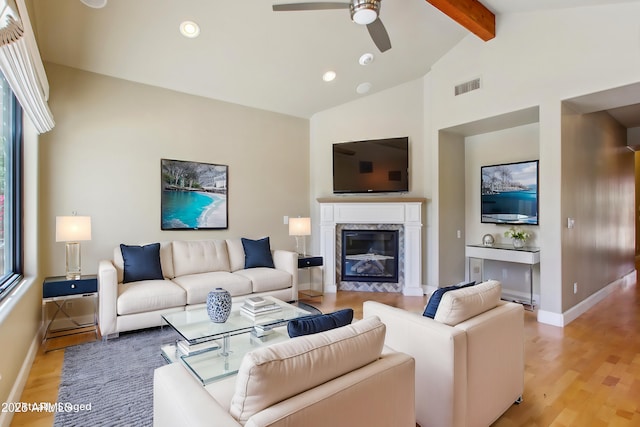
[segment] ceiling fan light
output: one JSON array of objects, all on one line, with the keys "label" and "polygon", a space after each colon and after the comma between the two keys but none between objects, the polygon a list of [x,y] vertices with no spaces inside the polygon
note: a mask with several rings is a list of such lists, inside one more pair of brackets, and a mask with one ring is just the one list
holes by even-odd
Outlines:
[{"label": "ceiling fan light", "polygon": [[373,22],[377,19],[377,14],[375,11],[367,9],[364,9],[354,12],[353,17],[353,21],[358,24],[363,25],[367,25]]},{"label": "ceiling fan light", "polygon": [[107,0],[81,0],[82,3],[89,7],[94,8],[102,8],[106,6]]},{"label": "ceiling fan light", "polygon": [[378,18],[378,14],[380,5],[380,0],[353,0],[350,7],[351,15],[352,20],[356,23],[362,25],[367,25],[373,22]]}]

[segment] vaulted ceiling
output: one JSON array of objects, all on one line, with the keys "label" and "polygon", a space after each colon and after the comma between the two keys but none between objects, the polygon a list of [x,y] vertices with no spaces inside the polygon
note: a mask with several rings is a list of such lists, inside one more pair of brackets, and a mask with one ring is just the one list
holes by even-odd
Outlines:
[{"label": "vaulted ceiling", "polygon": [[[365,27],[351,22],[348,10],[274,12],[271,5],[297,2],[289,0],[109,0],[104,8],[96,9],[85,6],[80,0],[32,0],[32,23],[44,61],[164,88],[300,117],[309,117],[318,112],[367,95],[355,92],[359,84],[369,82],[371,94],[423,76],[435,62],[468,34],[491,43],[491,15],[496,14],[495,37],[500,37],[500,14],[526,12],[538,9],[560,8],[619,3],[633,0],[480,0],[382,0],[380,16],[390,37],[392,48],[384,53],[378,52]],[[194,20],[201,28],[200,36],[193,39],[183,37],[177,29],[183,20]],[[337,77],[333,82],[324,82],[321,75],[329,70],[336,71]],[[370,52],[375,58],[367,65],[359,65],[359,57]]]}]

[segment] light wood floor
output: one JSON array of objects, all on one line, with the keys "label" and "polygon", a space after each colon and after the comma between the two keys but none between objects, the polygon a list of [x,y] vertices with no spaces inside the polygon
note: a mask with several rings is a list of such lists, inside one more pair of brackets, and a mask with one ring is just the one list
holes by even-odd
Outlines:
[{"label": "light wood floor", "polygon": [[[636,285],[618,289],[595,307],[563,329],[538,323],[533,312],[525,312],[525,382],[524,403],[513,406],[495,423],[493,427],[530,426],[586,427],[607,426],[640,426],[640,293]],[[64,351],[58,350],[45,353],[41,349],[36,357],[21,399],[22,402],[56,402]],[[354,308],[356,318],[362,318],[362,301],[375,300],[413,311],[420,311],[426,303],[426,297],[404,297],[398,294],[349,292],[341,292],[307,300],[325,313],[348,307]],[[25,413],[14,416],[11,426],[52,426],[53,414]],[[491,392],[489,384],[487,393]]]}]

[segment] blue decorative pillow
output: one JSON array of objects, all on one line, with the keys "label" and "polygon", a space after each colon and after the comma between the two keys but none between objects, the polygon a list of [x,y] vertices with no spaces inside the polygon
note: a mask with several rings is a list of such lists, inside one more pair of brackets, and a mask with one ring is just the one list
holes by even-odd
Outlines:
[{"label": "blue decorative pillow", "polygon": [[333,313],[307,316],[295,319],[288,322],[287,327],[288,333],[291,338],[299,336],[313,334],[348,325],[352,322],[354,313],[352,308],[348,308]]},{"label": "blue decorative pillow", "polygon": [[270,247],[269,237],[257,240],[252,240],[244,238],[241,238],[245,254],[245,269],[259,267],[275,268]]},{"label": "blue decorative pillow", "polygon": [[423,313],[423,316],[431,318],[434,318],[437,311],[439,305],[444,294],[449,291],[463,288],[475,285],[475,281],[470,282],[462,282],[456,285],[440,288],[437,289],[431,296]]},{"label": "blue decorative pillow", "polygon": [[120,246],[124,263],[124,276],[123,283],[146,280],[161,280],[164,278],[160,261],[160,242],[143,246],[130,246],[122,244]]}]

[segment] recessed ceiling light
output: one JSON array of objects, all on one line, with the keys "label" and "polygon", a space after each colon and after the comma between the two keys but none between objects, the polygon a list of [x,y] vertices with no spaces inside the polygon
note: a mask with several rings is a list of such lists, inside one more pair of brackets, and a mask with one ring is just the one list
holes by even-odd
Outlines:
[{"label": "recessed ceiling light", "polygon": [[371,53],[364,53],[359,59],[359,64],[364,66],[369,64],[373,62],[374,58],[374,55]]},{"label": "recessed ceiling light", "polygon": [[371,89],[372,85],[370,82],[363,82],[356,87],[356,92],[359,94],[364,94],[368,92]]},{"label": "recessed ceiling light", "polygon": [[324,73],[322,78],[323,78],[324,81],[327,82],[333,81],[336,77],[336,72],[334,71],[328,71]]},{"label": "recessed ceiling light", "polygon": [[194,38],[200,35],[200,27],[195,22],[191,21],[185,21],[180,24],[180,31],[183,36],[190,38]]}]

